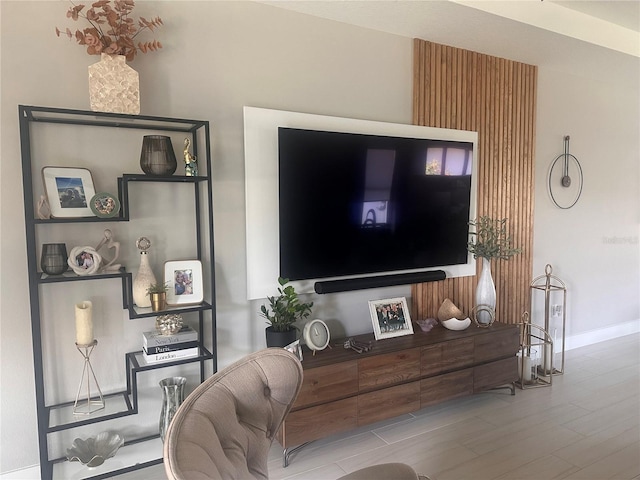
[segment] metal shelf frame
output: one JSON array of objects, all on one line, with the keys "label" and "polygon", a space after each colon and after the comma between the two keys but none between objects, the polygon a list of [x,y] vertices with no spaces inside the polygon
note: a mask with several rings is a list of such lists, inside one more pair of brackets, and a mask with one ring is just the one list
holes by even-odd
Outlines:
[{"label": "metal shelf frame", "polygon": [[[205,362],[212,362],[212,372],[217,371],[217,336],[216,329],[213,210],[210,129],[208,121],[165,117],[108,113],[48,107],[19,105],[19,119],[28,271],[35,386],[41,479],[52,480],[55,472],[66,459],[49,459],[48,434],[138,413],[136,376],[139,372],[188,363],[199,363],[201,382],[205,377]],[[129,186],[134,182],[193,183],[197,259],[202,260],[207,255],[211,262],[208,295],[212,302],[172,309],[181,312],[198,312],[200,356],[149,365],[140,365],[136,358],[137,351],[125,354],[126,390],[108,394],[107,399],[120,399],[124,406],[119,410],[70,421],[54,422],[51,417],[69,407],[69,402],[55,405],[47,405],[45,399],[45,379],[43,362],[40,299],[40,289],[55,283],[110,279],[119,279],[122,284],[122,308],[129,311],[129,319],[157,316],[155,312],[134,309],[132,298],[132,275],[123,268],[116,272],[91,276],[80,276],[70,273],[52,277],[38,271],[37,246],[37,230],[49,224],[96,222],[129,222]],[[31,124],[39,122],[66,125],[79,125],[106,128],[140,129],[164,132],[183,132],[191,136],[193,153],[197,156],[205,174],[195,177],[176,175],[168,177],[154,177],[141,174],[124,173],[117,179],[119,199],[122,207],[118,216],[113,218],[65,218],[37,219],[35,206],[34,177],[32,170],[32,139]],[[130,471],[163,462],[161,451],[158,458],[134,463],[118,472]],[[210,320],[212,353],[204,346],[205,312]],[[126,444],[134,447],[150,440],[156,442],[158,436],[130,440]],[[86,478],[108,478],[98,472],[92,473],[86,468]],[[198,152],[198,145],[204,146],[204,152]]]}]

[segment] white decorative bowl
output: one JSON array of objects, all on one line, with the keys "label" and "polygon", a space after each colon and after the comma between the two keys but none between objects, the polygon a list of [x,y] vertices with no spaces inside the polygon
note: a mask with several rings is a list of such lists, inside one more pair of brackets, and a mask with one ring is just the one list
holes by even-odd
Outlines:
[{"label": "white decorative bowl", "polygon": [[96,467],[104,463],[105,460],[115,455],[118,450],[124,443],[123,437],[117,433],[113,432],[100,432],[97,436],[84,439],[76,438],[71,447],[67,449],[67,459],[70,461],[79,461],[88,467]]},{"label": "white decorative bowl", "polygon": [[463,330],[469,327],[471,323],[471,320],[468,316],[467,318],[460,320],[456,318],[449,318],[451,319],[441,321],[442,325],[446,328],[450,330]]}]

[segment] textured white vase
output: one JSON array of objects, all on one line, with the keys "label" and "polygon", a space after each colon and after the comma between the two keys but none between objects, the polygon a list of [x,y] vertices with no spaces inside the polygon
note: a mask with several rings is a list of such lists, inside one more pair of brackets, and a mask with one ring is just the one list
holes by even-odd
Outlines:
[{"label": "textured white vase", "polygon": [[102,53],[100,61],[88,67],[89,81],[90,107],[92,111],[132,114],[140,114],[139,76],[138,72],[126,64],[126,58],[122,55],[111,55]]},{"label": "textured white vase", "polygon": [[[495,313],[496,301],[496,291],[494,282],[492,277],[490,260],[483,257],[482,260],[482,266],[480,276],[478,280],[476,291],[476,306],[482,305],[489,306]],[[492,318],[490,313],[485,310],[479,310],[477,313],[477,321],[481,324],[488,324],[492,323]]]},{"label": "textured white vase", "polygon": [[139,307],[151,307],[151,302],[150,297],[147,291],[151,285],[157,283],[156,278],[149,264],[148,255],[146,251],[142,251],[140,254],[140,265],[132,286],[134,303]]}]

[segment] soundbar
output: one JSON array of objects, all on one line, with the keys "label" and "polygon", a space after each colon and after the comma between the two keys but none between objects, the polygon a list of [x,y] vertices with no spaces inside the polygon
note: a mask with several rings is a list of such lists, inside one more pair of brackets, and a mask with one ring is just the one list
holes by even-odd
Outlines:
[{"label": "soundbar", "polygon": [[316,293],[321,294],[341,292],[390,286],[429,282],[442,280],[446,278],[445,272],[441,270],[423,272],[385,275],[379,276],[362,277],[347,279],[321,281],[314,283],[314,289]]}]

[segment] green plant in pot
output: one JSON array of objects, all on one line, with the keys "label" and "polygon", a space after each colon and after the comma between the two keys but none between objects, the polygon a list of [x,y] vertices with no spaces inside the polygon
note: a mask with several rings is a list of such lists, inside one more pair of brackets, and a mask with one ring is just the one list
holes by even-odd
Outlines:
[{"label": "green plant in pot", "polygon": [[[502,259],[506,260],[515,255],[521,253],[521,249],[512,247],[512,240],[507,231],[507,218],[501,219],[494,219],[488,216],[482,216],[468,224],[476,230],[469,233],[474,239],[468,243],[468,250],[476,259],[480,257],[482,261],[482,269],[478,281],[476,291],[476,306],[484,305],[495,313],[496,303],[496,294],[495,285],[491,273],[491,259]],[[484,325],[490,325],[493,321],[489,312],[480,310],[477,316],[478,323]]]},{"label": "green plant in pot", "polygon": [[283,347],[295,341],[297,337],[298,328],[295,324],[297,320],[305,318],[309,316],[314,302],[304,303],[299,301],[298,295],[292,285],[286,285],[290,282],[287,278],[278,277],[278,296],[267,296],[268,305],[262,305],[260,311],[262,316],[267,319],[269,325],[266,329],[266,339],[268,347]]},{"label": "green plant in pot", "polygon": [[156,312],[161,311],[166,309],[166,295],[168,288],[167,283],[156,283],[150,285],[147,290],[148,295],[150,296],[151,304],[152,311]]}]

